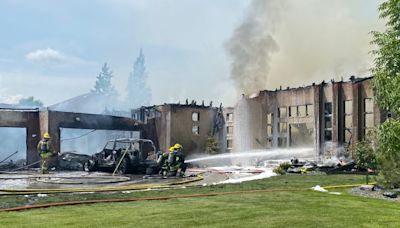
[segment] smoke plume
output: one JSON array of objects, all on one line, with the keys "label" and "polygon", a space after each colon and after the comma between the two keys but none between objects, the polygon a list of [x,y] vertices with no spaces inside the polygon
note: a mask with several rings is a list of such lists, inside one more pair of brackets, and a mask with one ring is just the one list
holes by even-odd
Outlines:
[{"label": "smoke plume", "polygon": [[274,89],[280,86],[300,86],[324,80],[347,78],[351,75],[364,76],[369,76],[372,59],[368,52],[372,49],[369,44],[371,38],[368,32],[383,29],[383,22],[378,19],[377,7],[380,2],[372,0],[339,0],[335,1],[313,0],[296,1],[292,0],[252,0],[246,12],[243,20],[234,30],[231,38],[226,42],[225,47],[231,61],[231,76],[239,93],[251,94],[266,89]]}]

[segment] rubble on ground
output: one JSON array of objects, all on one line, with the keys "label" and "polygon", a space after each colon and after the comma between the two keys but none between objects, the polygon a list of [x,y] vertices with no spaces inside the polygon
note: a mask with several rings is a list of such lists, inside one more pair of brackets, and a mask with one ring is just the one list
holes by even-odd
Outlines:
[{"label": "rubble on ground", "polygon": [[292,158],[290,162],[290,167],[285,171],[288,173],[306,173],[312,171],[323,172],[328,174],[348,172],[357,172],[360,170],[357,170],[356,164],[353,160],[337,159],[330,159],[320,163],[312,162],[314,161],[307,161],[309,160],[302,161],[297,158]]}]

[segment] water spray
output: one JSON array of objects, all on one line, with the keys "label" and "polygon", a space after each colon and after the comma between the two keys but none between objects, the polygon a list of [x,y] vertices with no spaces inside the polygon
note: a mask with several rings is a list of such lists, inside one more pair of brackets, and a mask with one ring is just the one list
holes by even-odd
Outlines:
[{"label": "water spray", "polygon": [[293,157],[302,158],[312,158],[314,154],[314,148],[292,148],[290,149],[283,149],[261,150],[254,150],[242,152],[226,153],[221,154],[217,155],[205,156],[195,158],[187,160],[186,162],[191,163],[206,161],[219,160],[235,158],[260,158],[272,160],[280,160],[289,159]]}]

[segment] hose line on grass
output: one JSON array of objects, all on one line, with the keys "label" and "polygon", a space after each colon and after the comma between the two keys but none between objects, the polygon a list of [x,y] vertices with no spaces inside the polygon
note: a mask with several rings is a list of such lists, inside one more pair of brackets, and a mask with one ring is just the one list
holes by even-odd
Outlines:
[{"label": "hose line on grass", "polygon": [[[31,205],[9,208],[0,209],[0,212],[23,211],[21,210],[36,209],[61,206],[78,205],[89,204],[102,203],[106,203],[129,202],[142,201],[165,200],[173,199],[194,198],[227,195],[249,194],[256,193],[281,192],[295,192],[310,191],[310,188],[297,188],[295,189],[273,189],[251,190],[240,191],[226,192],[219,192],[199,194],[191,194],[171,196],[167,196],[144,198],[138,198],[116,199],[103,199],[93,200],[79,201],[59,202],[43,204]],[[355,187],[363,185],[364,184],[346,184],[348,185],[324,186],[323,188],[329,189]]]},{"label": "hose line on grass", "polygon": [[138,190],[153,189],[159,189],[172,188],[177,185],[181,185],[190,183],[204,180],[204,177],[201,175],[197,175],[196,178],[187,180],[171,182],[172,183],[160,184],[134,185],[126,186],[103,187],[87,188],[71,188],[49,189],[0,189],[0,195],[24,195],[41,194],[64,193],[88,192],[97,192],[120,191]]}]

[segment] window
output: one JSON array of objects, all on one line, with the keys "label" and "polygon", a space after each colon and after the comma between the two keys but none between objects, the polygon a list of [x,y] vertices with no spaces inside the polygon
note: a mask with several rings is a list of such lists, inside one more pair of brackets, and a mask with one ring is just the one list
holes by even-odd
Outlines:
[{"label": "window", "polygon": [[368,128],[372,128],[374,127],[374,123],[373,114],[365,114],[365,127]]},{"label": "window", "polygon": [[226,121],[231,122],[233,121],[233,113],[227,113],[226,116]]},{"label": "window", "polygon": [[332,113],[332,103],[328,102],[329,103],[325,103],[324,106],[324,114],[327,115],[331,115]]},{"label": "window", "polygon": [[281,148],[287,147],[287,138],[285,137],[279,137],[278,140],[278,147]]},{"label": "window", "polygon": [[196,135],[199,135],[199,126],[193,126],[192,129],[192,133]]},{"label": "window", "polygon": [[352,135],[351,131],[347,129],[345,131],[345,142],[348,143],[351,141]]},{"label": "window", "polygon": [[193,112],[192,115],[192,121],[197,122],[199,121],[199,112]]},{"label": "window", "polygon": [[364,135],[365,135],[370,131],[371,131],[374,126],[374,114],[373,110],[374,106],[374,102],[372,98],[365,98],[363,103],[364,113],[363,125]]},{"label": "window", "polygon": [[373,113],[373,99],[371,98],[365,98],[364,101],[364,112],[369,113]]},{"label": "window", "polygon": [[227,126],[227,134],[233,134],[233,126]]},{"label": "window", "polygon": [[283,133],[287,132],[287,123],[279,123],[279,130],[278,128],[279,133]]},{"label": "window", "polygon": [[325,130],[324,133],[324,140],[327,141],[331,141],[332,139],[332,131],[330,130]]},{"label": "window", "polygon": [[352,108],[353,103],[352,100],[346,100],[344,104],[345,105],[344,109],[346,114],[351,114],[352,112],[352,110],[353,106]]},{"label": "window", "polygon": [[269,125],[267,127],[267,134],[268,136],[272,136],[273,134],[273,127]]},{"label": "window", "polygon": [[307,115],[306,112],[306,106],[304,105],[300,106],[298,106],[298,116],[303,117],[305,117]]},{"label": "window", "polygon": [[324,103],[324,141],[332,141],[332,103],[328,102],[329,103]]},{"label": "window", "polygon": [[233,147],[233,140],[232,139],[228,139],[227,142],[227,147],[228,149],[232,149]]},{"label": "window", "polygon": [[313,105],[309,104],[311,105],[306,105],[306,116],[313,116],[314,109]]},{"label": "window", "polygon": [[279,115],[278,113],[279,118],[286,118],[287,116],[287,108],[286,107],[282,107],[278,109],[279,113]]},{"label": "window", "polygon": [[347,129],[351,129],[352,127],[352,116],[350,115],[346,115],[345,118],[345,128]]},{"label": "window", "polygon": [[352,135],[352,124],[353,126],[352,116],[353,104],[352,100],[345,100],[344,103],[344,141],[345,143],[349,143],[351,141]]},{"label": "window", "polygon": [[114,148],[114,142],[108,142],[105,147],[104,149],[109,150],[113,150]]},{"label": "window", "polygon": [[267,148],[272,148],[273,144],[272,145],[273,139],[271,138],[267,138],[267,146],[266,144]]},{"label": "window", "polygon": [[292,117],[297,117],[297,107],[295,106],[290,106],[289,109],[289,116]]},{"label": "window", "polygon": [[272,124],[273,120],[273,114],[272,113],[268,113],[267,116],[267,124]]},{"label": "window", "polygon": [[325,118],[325,128],[332,128],[332,124],[331,117],[327,116],[323,117]]}]

